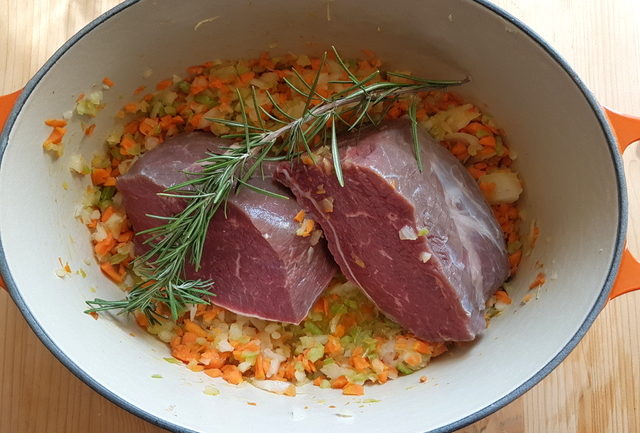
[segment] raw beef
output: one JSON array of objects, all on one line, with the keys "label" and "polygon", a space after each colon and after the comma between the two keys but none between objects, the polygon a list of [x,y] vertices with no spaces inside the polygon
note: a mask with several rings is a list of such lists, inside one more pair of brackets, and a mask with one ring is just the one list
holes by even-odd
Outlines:
[{"label": "raw beef", "polygon": [[[323,238],[315,245],[311,245],[310,237],[295,236],[299,225],[293,218],[300,209],[293,197],[287,200],[270,197],[245,188],[236,195],[232,194],[229,199],[225,216],[222,210],[217,212],[210,224],[205,243],[201,269],[196,273],[192,267],[187,267],[187,277],[214,280],[212,302],[238,313],[271,320],[298,323],[304,318],[317,297],[327,285],[335,272],[335,266],[328,253]],[[207,152],[219,153],[232,143],[207,133],[187,133],[170,139],[142,156],[118,181],[117,187],[123,195],[125,210],[136,232],[157,226],[161,221],[146,215],[171,216],[182,210],[185,204],[182,199],[163,197],[156,194],[187,179],[183,171],[198,171],[202,168],[198,161],[205,157]],[[257,176],[250,182],[255,186],[291,197],[287,190],[272,180],[275,163],[263,164],[264,178]],[[138,235],[135,240],[138,253],[144,251],[143,236]]]},{"label": "raw beef", "polygon": [[486,327],[483,315],[486,300],[508,277],[508,261],[502,233],[478,187],[466,170],[452,155],[420,129],[419,136],[424,172],[419,172],[414,154],[410,121],[404,119],[385,123],[378,128],[354,133],[340,141],[340,149],[345,186],[340,188],[335,175],[330,154],[319,155],[316,164],[296,162],[281,163],[275,174],[275,178],[290,188],[303,208],[312,213],[324,231],[330,250],[345,276],[360,286],[383,312],[421,338],[431,341],[470,341]]}]

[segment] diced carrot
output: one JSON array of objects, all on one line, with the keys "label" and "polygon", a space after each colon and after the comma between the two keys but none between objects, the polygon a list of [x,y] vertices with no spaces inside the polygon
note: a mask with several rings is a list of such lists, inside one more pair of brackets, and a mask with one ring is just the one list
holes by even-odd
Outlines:
[{"label": "diced carrot", "polygon": [[223,379],[230,383],[235,385],[239,384],[243,381],[242,374],[236,365],[225,365],[222,369],[223,376],[222,374]]},{"label": "diced carrot", "polygon": [[337,324],[339,325],[336,325],[336,329],[334,333],[333,334],[335,337],[340,338],[343,336],[344,336],[346,329],[345,331],[345,326],[341,324]]},{"label": "diced carrot", "polygon": [[538,273],[534,281],[530,284],[529,289],[533,289],[541,286],[545,283],[546,279],[546,277],[545,273],[541,272],[539,273]]},{"label": "diced carrot", "polygon": [[146,86],[140,86],[134,90],[133,94],[136,95],[140,94],[141,93],[145,90]]},{"label": "diced carrot", "polygon": [[313,231],[315,227],[315,222],[313,219],[309,219],[305,218],[301,224],[300,228],[296,231],[296,236],[306,237],[310,236]]},{"label": "diced carrot", "polygon": [[386,383],[388,380],[388,372],[384,371],[382,372],[377,374],[378,381],[382,384]]},{"label": "diced carrot", "polygon": [[188,365],[188,368],[192,371],[196,372],[200,372],[204,370],[205,368],[205,367],[201,365],[196,364],[194,365]]},{"label": "diced carrot", "polygon": [[124,111],[128,113],[135,113],[137,110],[138,112],[138,104],[136,103],[127,103],[123,108]]},{"label": "diced carrot", "polygon": [[133,237],[133,235],[134,235],[132,230],[128,230],[128,231],[121,233],[118,237],[118,241],[122,243],[125,243],[130,241]]},{"label": "diced carrot", "polygon": [[422,357],[417,354],[414,353],[408,356],[407,356],[405,360],[408,365],[414,367],[419,366],[422,360],[421,358]]},{"label": "diced carrot", "polygon": [[511,298],[508,295],[505,290],[497,290],[495,294],[497,300],[503,303],[507,304],[511,304],[512,302]]},{"label": "diced carrot", "polygon": [[207,359],[209,361],[208,368],[222,368],[226,362],[229,357],[229,353],[222,353],[214,349],[210,349],[202,353],[201,358]]},{"label": "diced carrot", "polygon": [[186,331],[191,332],[195,334],[200,337],[207,337],[208,335],[209,334],[196,323],[191,321],[191,320],[186,319],[184,322],[184,327]]},{"label": "diced carrot", "polygon": [[102,214],[101,219],[102,222],[105,222],[114,214],[115,210],[113,206],[108,206]]},{"label": "diced carrot", "polygon": [[125,134],[121,139],[120,143],[121,149],[121,154],[123,149],[126,153],[124,154],[129,154],[129,153],[136,143],[135,142],[131,136],[127,134]]},{"label": "diced carrot", "polygon": [[461,140],[457,140],[453,145],[451,148],[451,153],[456,156],[462,155],[466,155],[467,153],[467,146]]},{"label": "diced carrot", "polygon": [[283,393],[284,395],[292,397],[296,395],[296,388],[294,385],[290,385]]},{"label": "diced carrot", "polygon": [[330,335],[326,344],[325,345],[325,350],[328,354],[332,356],[341,353],[343,349],[342,348],[339,338],[335,336],[331,335]]},{"label": "diced carrot", "polygon": [[347,378],[343,375],[342,375],[337,378],[331,382],[331,388],[338,389],[340,389],[344,387],[348,384],[348,382]]},{"label": "diced carrot", "polygon": [[94,185],[101,185],[110,177],[111,169],[94,168],[92,171],[92,181]]},{"label": "diced carrot", "polygon": [[463,132],[469,133],[474,135],[480,131],[482,131],[486,133],[491,133],[491,130],[486,126],[478,122],[472,122],[467,125],[467,126],[460,130]]},{"label": "diced carrot", "polygon": [[45,125],[52,127],[64,127],[67,125],[67,121],[66,120],[58,119],[48,119],[44,121]]},{"label": "diced carrot", "polygon": [[116,84],[108,77],[104,77],[102,81],[102,83],[109,87],[112,87]]},{"label": "diced carrot", "polygon": [[107,186],[115,186],[117,182],[115,177],[111,176],[110,176],[105,180],[104,185]]},{"label": "diced carrot", "polygon": [[112,264],[108,262],[100,263],[100,267],[103,273],[107,275],[110,279],[117,283],[121,283],[123,281],[123,277],[116,270]]},{"label": "diced carrot", "polygon": [[522,250],[517,250],[509,256],[509,262],[513,273],[518,266],[521,260],[522,254]]},{"label": "diced carrot", "polygon": [[134,315],[136,323],[141,327],[146,329],[149,324],[148,318],[147,318],[145,314],[138,312],[137,311]]},{"label": "diced carrot", "polygon": [[198,337],[198,335],[192,332],[186,331],[185,331],[182,337],[182,343],[186,345],[191,345],[195,342]]},{"label": "diced carrot", "polygon": [[125,125],[124,129],[124,133],[132,135],[138,132],[139,125],[140,121],[136,119],[137,120],[133,120]]},{"label": "diced carrot", "polygon": [[204,71],[204,67],[200,65],[192,65],[194,66],[190,66],[186,69],[188,73],[192,75],[196,75],[200,74]]},{"label": "diced carrot", "polygon": [[489,135],[479,139],[479,143],[484,146],[495,148],[497,144],[495,136],[491,135]]},{"label": "diced carrot", "polygon": [[173,84],[173,81],[171,79],[167,79],[161,81],[156,84],[156,89],[159,90],[163,90],[169,87]]},{"label": "diced carrot", "polygon": [[255,77],[255,73],[251,71],[249,71],[240,75],[240,80],[243,84],[247,84]]},{"label": "diced carrot", "polygon": [[213,378],[221,377],[223,375],[222,371],[218,368],[209,368],[211,369],[206,369],[205,368],[204,373]]},{"label": "diced carrot", "polygon": [[370,367],[370,364],[364,357],[360,356],[352,356],[351,358],[351,362],[356,370],[360,372]]},{"label": "diced carrot", "polygon": [[350,383],[341,388],[343,389],[343,395],[352,395],[356,396],[363,395],[364,393],[364,387],[361,385]]},{"label": "diced carrot", "polygon": [[420,340],[417,340],[414,345],[413,350],[414,350],[422,354],[431,354],[432,352],[432,348],[430,344]]},{"label": "diced carrot", "polygon": [[325,377],[321,375],[314,379],[313,384],[316,386],[320,386],[322,382],[326,379]]},{"label": "diced carrot", "polygon": [[66,129],[62,127],[58,127],[56,126],[50,134],[46,141],[55,144],[59,144],[62,140],[63,137],[66,133]]},{"label": "diced carrot", "polygon": [[207,322],[209,322],[215,319],[219,312],[219,310],[215,309],[207,309],[203,314],[202,316],[204,321]]},{"label": "diced carrot", "polygon": [[479,182],[478,186],[486,199],[491,200],[493,197],[495,192],[496,186],[497,185],[493,182]]},{"label": "diced carrot", "polygon": [[140,122],[139,126],[139,130],[143,135],[148,136],[156,136],[159,132],[159,127],[158,129],[159,124],[156,119],[146,118]]},{"label": "diced carrot", "polygon": [[254,374],[256,379],[261,380],[265,379],[266,378],[263,361],[263,357],[260,353],[256,358],[256,360],[254,368]]},{"label": "diced carrot", "polygon": [[91,124],[84,130],[84,134],[87,136],[91,136],[93,133],[95,129],[96,125],[95,124]]},{"label": "diced carrot", "polygon": [[109,252],[115,247],[117,243],[110,233],[107,238],[99,242],[94,246],[94,250],[96,254],[100,257],[104,256]]},{"label": "diced carrot", "polygon": [[305,211],[303,210],[301,210],[295,215],[294,220],[295,221],[299,223],[301,223],[304,219],[305,215]]}]

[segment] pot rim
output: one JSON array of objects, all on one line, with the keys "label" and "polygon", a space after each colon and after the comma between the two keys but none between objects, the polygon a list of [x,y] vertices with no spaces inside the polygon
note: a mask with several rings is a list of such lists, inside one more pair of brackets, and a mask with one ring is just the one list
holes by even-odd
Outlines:
[{"label": "pot rim", "polygon": [[[610,290],[615,280],[623,251],[627,226],[627,194],[621,155],[618,150],[615,138],[600,105],[595,98],[568,63],[540,36],[524,23],[501,8],[485,0],[470,0],[504,19],[522,31],[550,56],[565,72],[584,96],[594,113],[606,138],[615,172],[619,199],[618,206],[619,214],[614,253],[605,282],[595,303],[578,330],[562,349],[545,365],[526,381],[513,390],[494,402],[461,419],[426,433],[447,433],[460,429],[489,415],[508,404],[529,390],[544,378],[566,358],[582,339],[607,301]],[[125,400],[94,379],[61,350],[38,321],[24,301],[9,271],[0,234],[0,270],[12,298],[33,331],[52,354],[70,371],[78,378],[108,400],[131,413],[159,427],[181,433],[197,433],[197,432],[160,418]],[[26,101],[40,81],[56,62],[75,44],[87,34],[114,16],[142,0],[126,0],[91,21],[75,34],[56,51],[27,83],[14,105],[0,137],[0,166],[8,143],[8,138],[18,116]]]}]

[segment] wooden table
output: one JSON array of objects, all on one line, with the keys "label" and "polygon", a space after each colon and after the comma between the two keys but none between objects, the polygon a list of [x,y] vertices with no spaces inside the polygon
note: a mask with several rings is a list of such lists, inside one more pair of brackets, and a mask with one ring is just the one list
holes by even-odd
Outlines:
[{"label": "wooden table", "polygon": [[[609,433],[640,432],[640,298],[640,292],[615,299],[606,307],[582,342],[561,365],[542,382],[522,397],[491,416],[460,431],[464,432],[507,433],[588,432]],[[6,292],[0,290],[0,433],[48,432],[106,432],[133,433],[162,431],[117,407],[94,392],[71,374],[51,355],[30,330]],[[640,0],[495,0],[498,4],[517,16],[548,40],[570,63],[603,104],[622,112],[640,114]],[[22,87],[28,79],[64,41],[93,18],[116,4],[119,0],[1,0],[0,5],[0,95]],[[636,217],[629,240],[636,255],[640,257],[640,203],[635,203]],[[626,153],[625,159],[640,158],[640,148],[632,147]],[[635,183],[640,185],[640,173],[635,173]]]}]

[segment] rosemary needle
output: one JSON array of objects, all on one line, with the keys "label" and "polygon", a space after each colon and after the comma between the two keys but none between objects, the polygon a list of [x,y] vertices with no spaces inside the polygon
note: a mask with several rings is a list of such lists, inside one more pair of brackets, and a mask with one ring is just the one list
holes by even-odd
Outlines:
[{"label": "rosemary needle", "polygon": [[[140,311],[154,324],[162,316],[158,311],[158,304],[166,304],[174,321],[193,304],[207,304],[214,283],[209,280],[186,280],[185,267],[188,261],[195,270],[199,269],[209,223],[217,211],[223,210],[230,195],[245,187],[264,194],[277,195],[253,186],[249,182],[265,160],[292,160],[299,157],[301,145],[315,163],[310,143],[320,135],[325,143],[329,138],[335,173],[340,185],[344,185],[338,147],[337,130],[339,121],[350,131],[367,123],[379,124],[397,98],[417,92],[464,84],[469,80],[430,80],[399,73],[376,71],[362,79],[356,77],[334,47],[332,49],[337,62],[348,78],[338,83],[348,86],[330,97],[319,95],[317,88],[327,53],[322,56],[320,68],[310,85],[295,68],[291,70],[301,83],[297,85],[285,78],[286,85],[305,98],[305,107],[300,117],[295,118],[279,105],[268,91],[264,92],[274,108],[270,113],[258,104],[254,88],[251,89],[251,102],[260,122],[257,126],[250,122],[244,100],[237,89],[242,121],[223,119],[206,119],[242,131],[222,137],[239,140],[238,145],[228,148],[224,154],[210,154],[200,161],[203,168],[201,172],[188,174],[188,180],[165,191],[162,195],[184,198],[188,202],[182,211],[171,217],[159,217],[163,224],[140,233],[148,235],[148,251],[134,261],[134,265],[143,282],[134,287],[123,300],[96,299],[87,302],[90,308],[87,312],[118,310],[129,313]],[[417,98],[413,98],[408,114],[412,122],[412,136],[418,168],[422,170],[416,120]],[[260,113],[273,120],[278,127],[273,130],[266,129]],[[371,108],[380,104],[384,105],[381,116],[374,118]],[[344,119],[347,115],[355,120],[349,122]],[[393,77],[403,79],[391,81]]]}]

